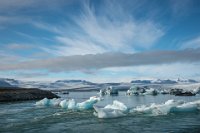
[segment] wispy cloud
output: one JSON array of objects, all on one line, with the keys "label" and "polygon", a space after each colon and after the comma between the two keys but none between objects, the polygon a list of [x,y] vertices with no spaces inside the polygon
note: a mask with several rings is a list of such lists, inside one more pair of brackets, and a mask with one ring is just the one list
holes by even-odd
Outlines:
[{"label": "wispy cloud", "polygon": [[181,47],[181,48],[185,49],[186,48],[196,48],[200,47],[200,36],[197,37],[184,42]]},{"label": "wispy cloud", "polygon": [[188,15],[189,12],[187,11],[193,6],[194,2],[195,1],[187,0],[170,0],[172,12],[174,15],[175,16],[177,17],[178,16]]},{"label": "wispy cloud", "polygon": [[10,44],[7,44],[6,47],[7,49],[12,50],[27,50],[33,48],[33,46],[29,44],[21,44],[14,43]]},{"label": "wispy cloud", "polygon": [[50,31],[57,34],[55,37],[55,39],[60,46],[58,45],[52,48],[45,49],[49,52],[59,54],[63,56],[85,54],[90,54],[108,52],[116,52],[120,51],[127,52],[135,52],[136,47],[144,48],[148,48],[152,46],[158,39],[164,35],[163,29],[157,24],[150,20],[136,21],[130,13],[124,11],[124,10],[121,6],[116,4],[111,5],[107,1],[105,7],[101,7],[101,9],[97,9],[93,6],[88,3],[84,3],[82,11],[78,16],[70,18],[74,24],[67,24],[62,27],[60,26],[57,27],[46,24],[39,23],[35,24],[36,27]]},{"label": "wispy cloud", "polygon": [[[26,11],[25,9],[37,9],[38,11],[51,9],[58,10],[60,6],[61,7],[65,5],[70,4],[74,2],[74,0],[52,0],[51,1],[47,0],[16,0],[12,1],[14,0],[9,1],[5,0],[1,0],[0,3],[0,12],[4,12],[5,14],[5,10],[8,14],[13,14],[15,10],[16,11],[17,11],[21,10]],[[79,1],[77,0],[75,0],[75,1]],[[34,12],[36,12],[35,10]],[[8,12],[9,11],[11,12]]]}]

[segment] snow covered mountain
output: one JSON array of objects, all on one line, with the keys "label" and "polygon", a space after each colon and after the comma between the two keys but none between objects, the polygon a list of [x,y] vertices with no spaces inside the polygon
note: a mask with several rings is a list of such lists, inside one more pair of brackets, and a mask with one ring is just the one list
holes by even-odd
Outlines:
[{"label": "snow covered mountain", "polygon": [[184,79],[178,78],[177,81],[179,83],[198,83],[198,81],[191,79]]},{"label": "snow covered mountain", "polygon": [[13,86],[8,83],[2,80],[0,80],[0,87],[11,87]]},{"label": "snow covered mountain", "polygon": [[90,88],[94,88],[98,87],[99,84],[98,84],[83,80],[60,80],[53,82],[48,82],[32,81],[23,81],[12,79],[1,78],[0,81],[0,87],[13,87],[30,88],[36,88],[48,90],[57,89],[73,89]]},{"label": "snow covered mountain", "polygon": [[132,80],[131,83],[136,84],[181,84],[194,83],[198,83],[198,81],[191,79],[181,79],[179,78],[176,80],[165,79],[161,80],[163,79],[148,80]]},{"label": "snow covered mountain", "polygon": [[105,88],[109,86],[114,86],[122,90],[127,89],[129,89],[132,84],[145,85],[153,85],[159,86],[168,85],[172,86],[181,85],[190,85],[198,83],[200,83],[194,80],[190,79],[184,79],[170,80],[171,79],[163,80],[159,79],[153,80],[134,80],[130,82],[132,83],[94,83],[84,80],[58,80],[54,82],[50,82],[34,81],[24,81],[12,79],[2,78],[0,78],[0,87],[12,87],[31,88],[37,88],[45,90],[98,90],[102,88]]}]

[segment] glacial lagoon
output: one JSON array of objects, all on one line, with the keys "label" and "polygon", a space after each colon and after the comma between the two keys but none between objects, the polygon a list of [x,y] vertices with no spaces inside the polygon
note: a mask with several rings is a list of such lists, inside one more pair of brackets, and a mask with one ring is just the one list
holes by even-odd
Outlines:
[{"label": "glacial lagoon", "polygon": [[[82,133],[93,132],[93,133],[100,132],[112,133],[113,132],[117,133],[130,132],[136,133],[139,132],[145,133],[152,132],[182,132],[196,132],[200,131],[200,111],[189,111],[177,113],[168,113],[164,115],[148,115],[141,113],[128,113],[122,117],[101,119],[94,115],[94,109],[80,110],[75,109],[70,109],[62,108],[58,106],[36,106],[36,101],[24,101],[26,102],[3,103],[0,104],[0,132],[6,132],[10,133],[12,132],[19,133],[23,132],[30,133],[36,132],[38,133],[51,132],[49,133],[61,132],[65,133],[72,132],[78,132]],[[132,109],[142,105],[149,106],[153,103],[157,105],[164,103],[169,100],[191,102],[196,101],[200,99],[200,95],[192,96],[186,96],[162,95],[160,94],[156,96],[147,95],[145,96],[127,96],[124,91],[120,91],[118,96],[110,96],[106,95],[101,97],[103,100],[98,101],[95,105],[97,107],[102,108],[116,100],[124,104],[130,109]],[[93,92],[71,92],[67,95],[60,94],[61,99],[74,99],[78,103],[82,102],[88,99],[92,96],[100,97],[95,91]]]}]

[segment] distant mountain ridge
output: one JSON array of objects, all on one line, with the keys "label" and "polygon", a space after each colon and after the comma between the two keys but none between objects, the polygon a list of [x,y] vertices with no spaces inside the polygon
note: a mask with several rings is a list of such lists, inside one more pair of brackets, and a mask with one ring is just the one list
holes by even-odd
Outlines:
[{"label": "distant mountain ridge", "polygon": [[115,86],[121,89],[124,88],[128,88],[133,84],[141,84],[145,85],[147,84],[152,85],[156,84],[161,85],[177,85],[182,84],[199,83],[198,81],[191,79],[182,79],[178,78],[177,80],[173,80],[167,79],[163,80],[159,79],[151,80],[132,80],[131,82],[123,83],[94,83],[89,81],[83,80],[58,80],[54,82],[50,82],[32,81],[24,81],[12,79],[4,78],[0,78],[0,87],[12,87],[31,88],[37,88],[45,90],[98,90],[102,88],[105,88],[109,86]]},{"label": "distant mountain ridge", "polygon": [[11,87],[13,86],[8,83],[2,80],[0,80],[0,87]]},{"label": "distant mountain ridge", "polygon": [[164,80],[159,79],[153,80],[132,80],[131,83],[142,84],[171,84],[186,83],[198,83],[198,81],[191,79],[182,79],[178,78],[177,80],[164,79]]},{"label": "distant mountain ridge", "polygon": [[81,88],[85,88],[98,87],[98,85],[97,83],[93,83],[89,81],[83,80],[58,80],[54,82],[48,82],[32,81],[23,81],[12,79],[4,78],[0,78],[0,87],[14,87],[31,88],[48,89],[70,89]]}]

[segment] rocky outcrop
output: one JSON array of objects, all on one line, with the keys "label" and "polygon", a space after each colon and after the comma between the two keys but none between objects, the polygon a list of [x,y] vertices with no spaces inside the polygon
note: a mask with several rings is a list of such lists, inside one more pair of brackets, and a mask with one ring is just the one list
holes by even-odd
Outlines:
[{"label": "rocky outcrop", "polygon": [[34,88],[27,89],[25,88],[0,88],[0,102],[9,102],[16,101],[33,100],[37,100],[45,98],[51,99],[54,98],[59,98],[58,96],[54,94],[50,91],[42,90]]}]

